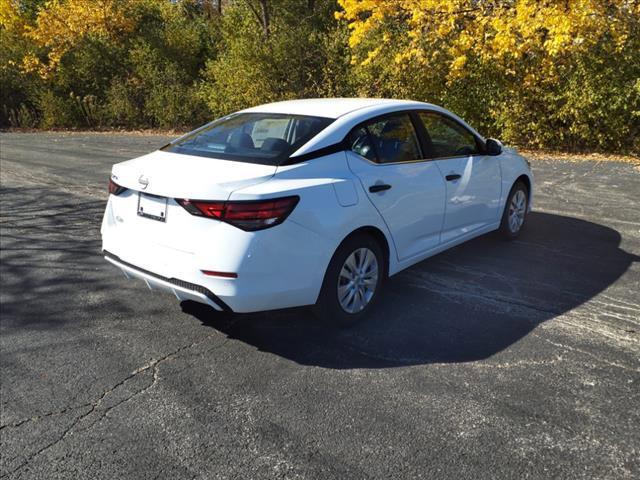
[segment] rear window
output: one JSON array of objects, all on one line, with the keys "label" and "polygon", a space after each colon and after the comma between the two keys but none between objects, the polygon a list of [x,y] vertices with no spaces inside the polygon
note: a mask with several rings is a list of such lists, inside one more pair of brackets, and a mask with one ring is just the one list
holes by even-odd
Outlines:
[{"label": "rear window", "polygon": [[162,150],[177,153],[271,165],[279,165],[298,149],[330,124],[334,120],[328,118],[296,115],[257,113],[239,113],[218,120],[166,146]]}]

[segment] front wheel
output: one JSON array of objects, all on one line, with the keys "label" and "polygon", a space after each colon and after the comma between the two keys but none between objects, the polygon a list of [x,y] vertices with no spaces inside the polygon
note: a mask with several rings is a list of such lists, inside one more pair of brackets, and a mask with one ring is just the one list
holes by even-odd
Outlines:
[{"label": "front wheel", "polygon": [[344,327],[353,325],[366,316],[376,301],[384,279],[386,275],[386,267],[382,249],[375,239],[365,234],[359,234],[346,239],[340,246],[334,255],[327,269],[318,301],[315,307],[315,313],[322,320]]},{"label": "front wheel", "polygon": [[500,227],[500,232],[505,239],[512,240],[518,237],[521,231],[524,226],[528,209],[528,190],[525,184],[521,182],[517,182],[513,187],[507,199]]}]

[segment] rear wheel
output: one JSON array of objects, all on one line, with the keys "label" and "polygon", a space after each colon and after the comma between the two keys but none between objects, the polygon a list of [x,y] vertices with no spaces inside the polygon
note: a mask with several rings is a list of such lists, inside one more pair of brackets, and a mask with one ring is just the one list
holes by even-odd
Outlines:
[{"label": "rear wheel", "polygon": [[500,231],[505,239],[510,240],[517,238],[524,226],[528,209],[528,190],[525,184],[519,181],[513,187],[507,199],[500,227]]},{"label": "rear wheel", "polygon": [[321,292],[315,308],[316,315],[321,319],[343,327],[353,325],[366,316],[376,301],[384,279],[386,275],[386,266],[382,249],[375,239],[365,234],[356,234],[343,242],[335,253],[326,272]]}]

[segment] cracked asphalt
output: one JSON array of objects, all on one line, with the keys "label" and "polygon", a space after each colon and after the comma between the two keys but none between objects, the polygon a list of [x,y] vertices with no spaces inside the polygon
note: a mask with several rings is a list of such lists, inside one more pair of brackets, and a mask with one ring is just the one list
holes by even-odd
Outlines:
[{"label": "cracked asphalt", "polygon": [[166,142],[167,137],[117,134],[4,133],[0,135],[1,321],[1,479],[272,479],[353,479],[640,478],[640,169],[628,163],[533,161],[537,184],[535,208],[519,241],[505,243],[490,234],[428,260],[390,279],[378,310],[367,322],[342,332],[325,327],[302,309],[231,317],[192,303],[179,303],[169,294],[148,291],[141,282],[129,281],[101,258],[99,229],[111,164],[150,151]]}]

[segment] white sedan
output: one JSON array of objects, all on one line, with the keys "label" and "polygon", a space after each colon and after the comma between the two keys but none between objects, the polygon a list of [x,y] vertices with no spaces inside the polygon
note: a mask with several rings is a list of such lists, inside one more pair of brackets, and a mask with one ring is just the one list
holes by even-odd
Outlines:
[{"label": "white sedan", "polygon": [[312,305],[321,317],[346,326],[367,315],[378,297],[385,278],[442,251],[490,231],[500,230],[507,239],[519,235],[531,206],[533,177],[526,159],[492,139],[485,139],[455,114],[434,105],[419,102],[378,99],[308,99],[267,104],[231,114],[206,125],[149,154],[114,165],[109,186],[110,193],[101,229],[105,258],[129,276],[143,279],[149,287],[172,291],[179,300],[196,300],[221,311],[248,312]]}]

